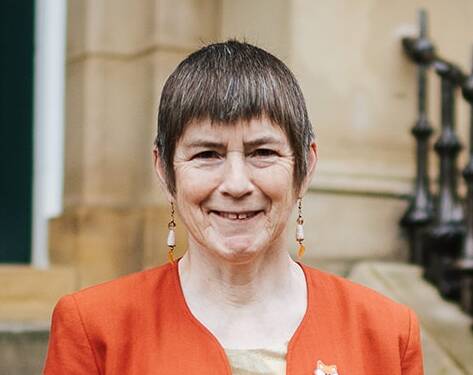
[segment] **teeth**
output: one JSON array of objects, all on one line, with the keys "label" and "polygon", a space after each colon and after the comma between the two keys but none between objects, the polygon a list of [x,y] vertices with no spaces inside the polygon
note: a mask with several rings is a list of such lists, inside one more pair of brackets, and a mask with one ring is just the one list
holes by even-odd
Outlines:
[{"label": "teeth", "polygon": [[254,216],[258,213],[256,212],[248,212],[240,213],[220,212],[216,212],[215,210],[216,213],[225,218],[227,218],[231,220],[243,220]]}]

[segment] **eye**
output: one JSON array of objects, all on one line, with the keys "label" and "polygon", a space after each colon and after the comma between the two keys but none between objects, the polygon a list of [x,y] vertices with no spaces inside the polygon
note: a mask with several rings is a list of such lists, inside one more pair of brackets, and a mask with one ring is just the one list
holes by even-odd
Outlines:
[{"label": "eye", "polygon": [[192,159],[209,159],[220,158],[220,154],[219,154],[215,151],[207,150],[209,151],[204,151],[194,155]]},{"label": "eye", "polygon": [[251,156],[262,157],[268,157],[277,155],[277,151],[276,153],[274,150],[262,148],[258,148],[260,149],[257,149],[250,154]]}]

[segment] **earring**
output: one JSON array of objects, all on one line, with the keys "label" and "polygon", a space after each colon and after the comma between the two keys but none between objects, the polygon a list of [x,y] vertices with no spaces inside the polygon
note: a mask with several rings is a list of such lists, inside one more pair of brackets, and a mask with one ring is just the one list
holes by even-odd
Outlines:
[{"label": "earring", "polygon": [[175,230],[176,224],[174,218],[174,205],[172,201],[171,202],[171,219],[169,223],[168,224],[168,231],[169,229],[167,240],[167,246],[169,247],[168,254],[168,260],[170,263],[174,263],[174,258],[175,238],[176,238],[175,234]]},{"label": "earring", "polygon": [[296,229],[296,240],[299,245],[299,246],[297,254],[299,260],[303,257],[305,250],[305,248],[303,244],[302,245],[304,238],[303,222],[302,213],[302,197],[298,198],[298,216],[296,222],[297,222]]}]

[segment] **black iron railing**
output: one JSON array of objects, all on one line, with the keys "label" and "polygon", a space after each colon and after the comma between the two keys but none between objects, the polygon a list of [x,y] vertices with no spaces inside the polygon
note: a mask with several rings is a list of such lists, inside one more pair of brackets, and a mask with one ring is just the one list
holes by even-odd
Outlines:
[{"label": "black iron railing", "polygon": [[[427,16],[425,10],[420,10],[418,14],[419,34],[417,38],[404,38],[402,42],[404,51],[408,57],[417,67],[418,101],[418,110],[417,119],[412,131],[416,141],[416,161],[417,165],[415,189],[407,210],[400,221],[408,235],[410,248],[410,261],[424,267],[424,277],[438,287],[439,291],[445,298],[458,301],[466,312],[473,315],[473,68],[470,76],[466,75],[461,68],[439,55],[434,45],[428,37],[427,28]],[[430,68],[436,71],[441,87],[441,127],[439,135],[434,145],[434,149],[438,156],[439,174],[437,194],[433,197],[430,191],[430,182],[428,171],[429,140],[433,130],[427,116],[427,72]],[[469,160],[462,173],[468,187],[466,199],[462,200],[458,193],[458,183],[460,176],[457,159],[462,148],[462,144],[456,132],[455,102],[460,90],[470,107],[470,119]]]}]

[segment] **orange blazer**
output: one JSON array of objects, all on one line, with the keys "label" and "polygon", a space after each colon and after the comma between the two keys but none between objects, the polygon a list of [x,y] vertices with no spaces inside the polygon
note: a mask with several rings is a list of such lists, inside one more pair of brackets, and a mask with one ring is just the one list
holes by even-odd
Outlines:
[{"label": "orange blazer", "polygon": [[[120,375],[172,374],[180,375],[200,374],[211,375],[231,374],[230,366],[223,348],[215,337],[194,317],[186,304],[179,281],[177,263],[165,265],[130,275],[62,297],[54,308],[48,352],[44,369],[46,375],[77,375],[81,374]],[[319,360],[328,365],[337,365],[337,375],[422,375],[423,370],[418,321],[411,310],[367,288],[330,274],[302,265],[308,288],[308,301],[306,314],[288,345],[286,373],[294,375],[313,375]]]}]

